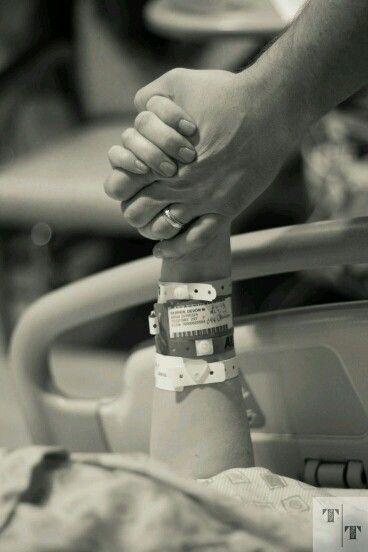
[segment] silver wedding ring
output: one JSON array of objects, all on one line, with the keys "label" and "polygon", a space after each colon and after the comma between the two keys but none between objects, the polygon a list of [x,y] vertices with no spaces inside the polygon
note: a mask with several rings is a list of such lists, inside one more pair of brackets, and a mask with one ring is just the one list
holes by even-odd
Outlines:
[{"label": "silver wedding ring", "polygon": [[172,215],[172,214],[169,207],[163,211],[163,215],[164,215],[167,221],[173,228],[178,229],[182,229],[185,225],[182,223]]}]

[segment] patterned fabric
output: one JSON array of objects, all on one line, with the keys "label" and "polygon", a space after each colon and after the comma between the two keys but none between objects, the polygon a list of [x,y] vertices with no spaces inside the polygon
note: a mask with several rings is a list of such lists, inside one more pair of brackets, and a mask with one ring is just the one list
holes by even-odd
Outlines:
[{"label": "patterned fabric", "polygon": [[238,468],[225,471],[210,479],[201,481],[220,493],[237,500],[243,504],[273,511],[296,513],[312,512],[312,507],[313,497],[324,496],[328,496],[331,494],[326,490],[311,486],[299,481],[277,475],[265,468],[254,467],[243,469]]},{"label": "patterned fabric", "polygon": [[142,455],[94,454],[69,454],[62,450],[53,448],[31,447],[11,452],[0,451],[0,552],[111,552],[222,551],[237,552],[304,551],[311,550],[311,502],[313,495],[322,495],[321,491],[261,468],[231,469],[212,478],[198,482],[177,476],[161,465]]}]

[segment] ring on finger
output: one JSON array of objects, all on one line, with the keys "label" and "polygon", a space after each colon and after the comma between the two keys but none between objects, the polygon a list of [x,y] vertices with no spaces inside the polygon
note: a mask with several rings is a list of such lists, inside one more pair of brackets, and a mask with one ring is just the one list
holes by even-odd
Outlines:
[{"label": "ring on finger", "polygon": [[181,229],[185,226],[185,224],[179,221],[171,212],[170,207],[167,207],[163,212],[163,216],[164,216],[166,220],[173,228],[182,230]]}]

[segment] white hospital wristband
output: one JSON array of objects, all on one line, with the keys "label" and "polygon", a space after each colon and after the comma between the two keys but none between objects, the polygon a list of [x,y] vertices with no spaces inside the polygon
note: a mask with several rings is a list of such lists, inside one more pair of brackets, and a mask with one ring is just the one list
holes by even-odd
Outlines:
[{"label": "white hospital wristband", "polygon": [[165,303],[171,300],[196,300],[210,302],[214,301],[218,297],[231,295],[232,289],[232,281],[228,278],[202,283],[159,282],[159,286],[158,303]]},{"label": "white hospital wristband", "polygon": [[228,359],[224,359],[220,361],[208,363],[206,360],[168,356],[156,353],[155,358],[155,386],[160,389],[181,392],[186,386],[194,386],[218,383],[237,377],[239,374],[239,369],[235,358]]}]

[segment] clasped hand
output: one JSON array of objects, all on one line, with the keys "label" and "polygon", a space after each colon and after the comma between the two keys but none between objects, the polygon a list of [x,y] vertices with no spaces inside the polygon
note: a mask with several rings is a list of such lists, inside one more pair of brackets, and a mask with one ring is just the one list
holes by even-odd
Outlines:
[{"label": "clasped hand", "polygon": [[[142,236],[159,241],[152,252],[159,257],[181,257],[204,247],[269,185],[276,175],[289,148],[286,132],[281,132],[282,120],[274,100],[250,69],[238,75],[226,71],[174,69],[137,92],[134,104],[139,112],[132,127],[122,132],[122,146],[115,145],[108,151],[112,172],[104,185],[107,195],[121,202],[123,213],[128,223],[135,227]],[[173,227],[162,213],[168,206],[174,218],[185,225],[181,231]]]}]

